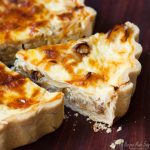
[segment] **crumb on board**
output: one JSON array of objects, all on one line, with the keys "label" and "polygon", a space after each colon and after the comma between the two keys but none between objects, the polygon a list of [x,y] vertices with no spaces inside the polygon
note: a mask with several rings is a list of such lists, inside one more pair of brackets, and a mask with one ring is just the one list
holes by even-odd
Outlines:
[{"label": "crumb on board", "polygon": [[106,131],[106,133],[111,133],[112,131],[112,129],[111,128],[107,128]]},{"label": "crumb on board", "polygon": [[70,111],[69,113],[68,111],[68,116],[71,117]]},{"label": "crumb on board", "polygon": [[110,127],[107,125],[102,123],[96,122],[95,124],[94,122],[93,128],[94,132],[97,132],[101,130],[106,130],[106,133],[111,133],[112,131],[111,127]]},{"label": "crumb on board", "polygon": [[119,145],[124,143],[124,139],[117,139],[115,142],[116,145]]},{"label": "crumb on board", "polygon": [[71,117],[71,114],[68,110],[68,112],[65,112],[64,119],[69,119],[67,118]]},{"label": "crumb on board", "polygon": [[64,119],[68,119],[69,117],[66,113],[64,116]]},{"label": "crumb on board", "polygon": [[116,146],[115,143],[111,143],[110,147],[111,149],[115,149]]},{"label": "crumb on board", "polygon": [[88,121],[92,119],[88,118],[86,120]]},{"label": "crumb on board", "polygon": [[111,132],[111,128],[106,125],[106,124],[95,122],[93,126],[94,133],[95,132],[97,132],[101,130],[106,130],[107,133],[110,133]]},{"label": "crumb on board", "polygon": [[121,131],[122,129],[122,127],[120,125],[117,130],[117,132]]},{"label": "crumb on board", "polygon": [[118,139],[116,140],[114,141],[116,142],[111,143],[110,147],[111,149],[115,149],[117,145],[120,145],[124,143],[124,139]]},{"label": "crumb on board", "polygon": [[75,117],[79,117],[77,116],[80,114],[76,113],[74,115]]}]

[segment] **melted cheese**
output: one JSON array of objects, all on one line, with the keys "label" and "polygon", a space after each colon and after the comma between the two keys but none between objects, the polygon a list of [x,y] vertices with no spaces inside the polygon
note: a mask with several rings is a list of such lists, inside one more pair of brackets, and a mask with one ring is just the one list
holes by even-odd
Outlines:
[{"label": "melted cheese", "polygon": [[35,38],[36,36],[40,36],[44,34],[45,37],[53,35],[53,39],[48,39],[51,43],[55,43],[59,42],[62,38],[67,37],[67,35],[70,35],[81,36],[80,34],[93,18],[94,21],[95,14],[96,14],[94,10],[85,7],[83,3],[79,1],[74,1],[68,0],[70,1],[62,0],[23,0],[19,1],[1,0],[0,3],[0,42],[1,44],[6,43],[17,42],[15,43],[25,40],[31,40]]},{"label": "melted cheese", "polygon": [[8,117],[14,115],[23,111],[27,111],[31,109],[33,109],[41,105],[42,104],[49,103],[49,104],[54,101],[62,100],[62,94],[60,93],[50,93],[48,92],[44,89],[39,87],[28,79],[23,77],[17,73],[12,71],[5,66],[1,63],[0,64],[0,121],[7,118]]},{"label": "melted cheese", "polygon": [[[135,40],[136,40],[139,30],[137,26],[128,22],[123,25],[117,26],[110,32],[105,34],[101,33],[100,34],[96,34],[88,38],[76,41],[72,41],[65,44],[62,44],[50,46],[46,46],[35,49],[31,49],[26,51],[20,51],[17,53],[17,57],[22,63],[28,67],[32,70],[38,70],[44,74],[47,75],[54,80],[61,82],[68,83],[77,87],[94,96],[99,97],[101,92],[101,97],[111,95],[114,91],[114,87],[118,87],[128,82],[129,78],[128,76],[130,71],[136,69],[138,63],[135,59],[135,54],[139,45]],[[85,54],[84,53],[85,50],[89,50],[89,53]],[[83,46],[83,52],[80,53],[79,52]],[[81,46],[81,43],[85,43],[87,44]],[[106,92],[108,94],[103,94]]]}]

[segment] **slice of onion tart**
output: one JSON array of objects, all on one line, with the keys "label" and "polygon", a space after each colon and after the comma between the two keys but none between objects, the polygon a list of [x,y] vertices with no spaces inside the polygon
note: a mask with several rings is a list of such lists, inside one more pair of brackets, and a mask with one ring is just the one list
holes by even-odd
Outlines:
[{"label": "slice of onion tart", "polygon": [[26,75],[39,84],[43,87],[50,91],[56,91],[62,90],[65,94],[65,105],[76,111],[77,111],[86,116],[89,116],[92,120],[106,123],[112,125],[115,118],[121,117],[127,112],[130,102],[131,97],[134,91],[136,85],[136,81],[137,77],[141,70],[141,66],[138,59],[142,51],[141,45],[137,42],[139,34],[139,28],[135,25],[127,21],[125,24],[115,26],[113,30],[105,34],[103,33],[98,33],[88,38],[84,38],[76,41],[72,41],[65,44],[61,44],[55,45],[45,46],[35,49],[31,49],[27,51],[19,51],[16,56],[17,59],[15,64],[18,71]]}]

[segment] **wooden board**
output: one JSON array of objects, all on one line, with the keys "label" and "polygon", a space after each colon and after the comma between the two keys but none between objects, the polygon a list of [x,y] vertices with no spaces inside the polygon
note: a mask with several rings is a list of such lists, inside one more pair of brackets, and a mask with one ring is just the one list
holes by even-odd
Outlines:
[{"label": "wooden board", "polygon": [[[150,0],[87,0],[86,2],[88,5],[93,7],[97,10],[98,14],[95,28],[95,32],[105,32],[112,28],[115,24],[119,24],[129,20],[129,21],[133,22],[139,26],[141,30],[140,41],[143,46],[143,53],[140,59],[143,67],[141,74],[138,79],[137,88],[132,100],[128,113],[121,119],[114,124],[112,133],[108,134],[104,131],[102,132],[94,133],[92,128],[92,124],[88,123],[85,117],[81,116],[75,117],[74,114],[76,113],[66,108],[67,115],[69,111],[72,117],[65,120],[62,126],[55,132],[51,134],[45,136],[36,142],[32,144],[16,149],[19,150],[110,150],[109,146],[114,139],[122,138],[125,140],[125,144],[116,148],[119,150],[124,150],[128,149],[135,150],[146,150],[150,149]],[[117,126],[122,126],[123,130],[120,132],[116,132]]]}]

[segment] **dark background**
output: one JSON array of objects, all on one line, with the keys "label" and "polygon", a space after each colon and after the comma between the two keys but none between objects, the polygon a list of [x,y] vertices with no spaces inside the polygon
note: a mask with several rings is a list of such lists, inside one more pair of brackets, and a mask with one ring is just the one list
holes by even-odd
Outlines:
[{"label": "dark background", "polygon": [[[113,125],[112,133],[108,134],[104,131],[96,133],[93,132],[92,127],[93,122],[91,124],[87,122],[85,117],[81,116],[75,117],[73,112],[67,109],[66,112],[70,112],[72,116],[64,121],[63,125],[55,132],[45,136],[36,142],[27,146],[17,149],[18,150],[81,150],[110,150],[109,146],[115,139],[122,138],[124,139],[126,144],[134,145],[130,147],[126,145],[122,147],[118,147],[115,149],[122,150],[130,149],[133,150],[146,150],[150,149],[150,4],[150,0],[86,0],[86,4],[96,9],[98,13],[96,21],[95,32],[106,32],[114,26],[114,25],[123,23],[126,21],[130,21],[136,24],[140,27],[141,31],[140,38],[140,42],[143,47],[143,52],[140,58],[140,62],[142,63],[142,71],[138,79],[137,87],[131,103],[130,108],[127,114]],[[123,130],[119,132],[115,132],[118,126],[122,126]],[[142,144],[142,147],[138,147],[138,144]],[[149,145],[144,145],[148,143]],[[75,131],[72,130],[75,129]]]}]

